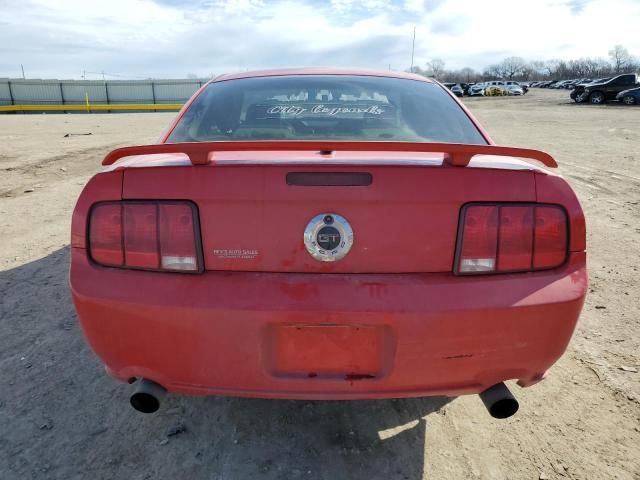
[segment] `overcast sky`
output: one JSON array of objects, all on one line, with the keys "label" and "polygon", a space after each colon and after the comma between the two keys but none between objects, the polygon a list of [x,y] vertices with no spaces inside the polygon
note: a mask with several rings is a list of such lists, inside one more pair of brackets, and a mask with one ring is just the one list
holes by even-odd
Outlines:
[{"label": "overcast sky", "polygon": [[[423,67],[433,56],[445,60],[447,68],[471,67],[479,69],[514,54],[528,59],[573,58],[584,56],[606,56],[612,45],[621,44],[640,57],[640,0],[330,0],[227,0],[0,0],[0,77],[21,77],[20,64],[24,65],[26,76],[34,78],[80,78],[82,72],[107,72],[107,78],[183,77],[189,74],[204,76],[232,71],[273,67],[300,66],[364,66],[374,68],[405,70],[410,66],[413,25],[417,27],[415,64]],[[98,73],[87,73],[87,78],[102,78]]]}]

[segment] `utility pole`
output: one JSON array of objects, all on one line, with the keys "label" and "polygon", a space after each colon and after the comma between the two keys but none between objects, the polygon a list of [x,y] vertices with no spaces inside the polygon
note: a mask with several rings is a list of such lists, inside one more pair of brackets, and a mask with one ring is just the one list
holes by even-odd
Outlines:
[{"label": "utility pole", "polygon": [[87,71],[83,70],[82,77],[83,80],[86,80],[86,72]]},{"label": "utility pole", "polygon": [[26,79],[23,65],[21,64],[22,76],[23,79]]},{"label": "utility pole", "polygon": [[414,70],[414,58],[415,46],[416,30],[416,26],[414,26],[413,33],[413,37],[411,55],[411,66],[410,70],[412,74]]}]

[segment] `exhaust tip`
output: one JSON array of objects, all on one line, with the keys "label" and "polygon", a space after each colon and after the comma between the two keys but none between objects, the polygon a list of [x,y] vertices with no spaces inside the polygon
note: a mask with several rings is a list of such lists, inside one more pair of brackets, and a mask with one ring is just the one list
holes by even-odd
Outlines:
[{"label": "exhaust tip", "polygon": [[132,394],[130,398],[130,403],[134,409],[143,413],[153,413],[157,411],[160,407],[160,403],[159,399],[148,393],[142,392],[137,392]]},{"label": "exhaust tip", "polygon": [[500,419],[505,419],[514,415],[519,410],[519,403],[504,383],[499,383],[480,393],[479,395],[489,413],[493,418]]},{"label": "exhaust tip", "polygon": [[142,379],[142,380],[134,393],[130,396],[130,405],[136,410],[143,413],[155,413],[160,407],[161,399],[167,391],[160,385],[147,379]]},{"label": "exhaust tip", "polygon": [[498,419],[504,419],[508,418],[512,416],[518,411],[519,407],[518,401],[514,398],[507,398],[496,401],[489,409],[489,412],[492,417]]}]

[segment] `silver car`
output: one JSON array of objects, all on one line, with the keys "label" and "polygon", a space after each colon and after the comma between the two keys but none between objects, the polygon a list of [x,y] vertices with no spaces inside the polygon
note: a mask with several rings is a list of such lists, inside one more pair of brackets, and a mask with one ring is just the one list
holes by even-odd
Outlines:
[{"label": "silver car", "polygon": [[477,83],[469,87],[468,91],[468,95],[471,96],[484,96],[485,86],[487,86],[483,83]]}]

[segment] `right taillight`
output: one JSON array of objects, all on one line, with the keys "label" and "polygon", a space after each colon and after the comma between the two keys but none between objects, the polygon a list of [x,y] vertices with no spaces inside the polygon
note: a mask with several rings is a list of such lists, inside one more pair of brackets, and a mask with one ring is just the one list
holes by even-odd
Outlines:
[{"label": "right taillight", "polygon": [[458,274],[474,274],[520,272],[539,270],[557,267],[565,262],[567,255],[568,236],[567,217],[564,209],[555,205],[531,204],[470,204],[463,208],[460,221],[459,235],[454,272]]},{"label": "right taillight", "polygon": [[203,269],[199,235],[197,210],[191,202],[181,201],[124,201],[99,203],[92,208],[89,222],[88,241],[90,257],[98,264],[115,267],[162,271],[199,272]]}]

